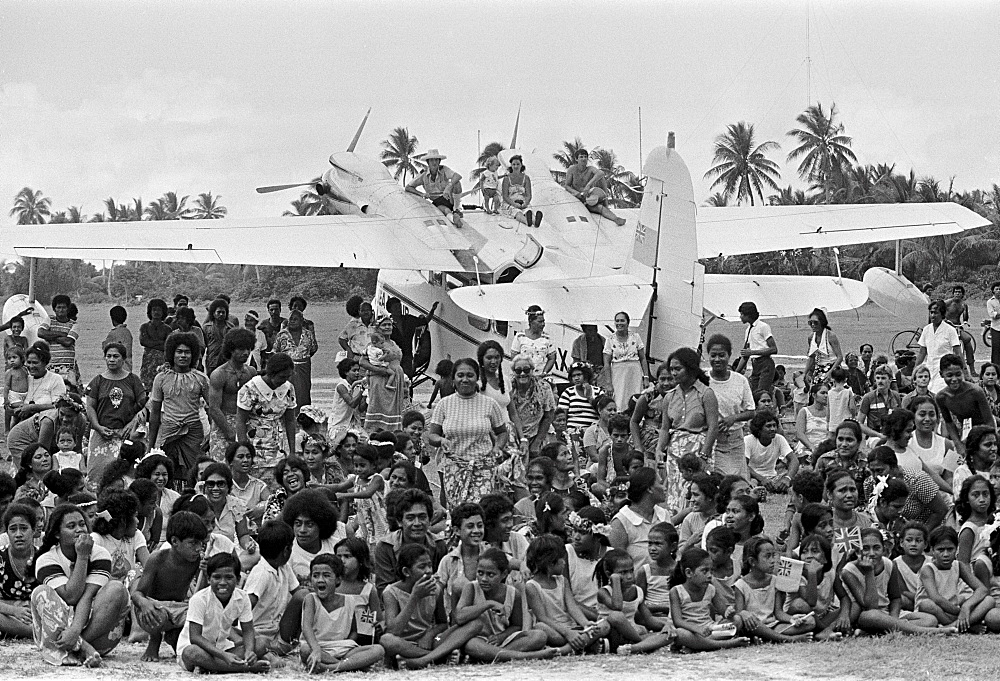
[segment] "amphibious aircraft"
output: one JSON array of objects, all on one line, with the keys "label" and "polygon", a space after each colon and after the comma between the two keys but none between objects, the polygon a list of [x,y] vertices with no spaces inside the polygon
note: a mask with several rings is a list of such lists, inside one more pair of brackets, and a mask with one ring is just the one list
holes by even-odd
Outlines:
[{"label": "amphibious aircraft", "polygon": [[[765,317],[796,316],[818,307],[831,311],[860,307],[870,298],[867,284],[842,277],[706,275],[700,260],[738,254],[802,248],[831,248],[851,244],[910,239],[960,232],[990,224],[984,218],[954,203],[704,208],[696,205],[690,174],[669,135],[667,144],[651,150],[642,169],[646,177],[640,209],[620,212],[628,218],[624,226],[589,212],[581,202],[555,182],[542,153],[516,149],[516,125],[511,147],[500,155],[505,168],[512,154],[521,154],[533,191],[532,207],[545,213],[541,226],[529,227],[508,218],[470,209],[460,229],[423,198],[404,191],[382,163],[354,152],[364,121],[346,151],[333,153],[320,181],[258,188],[261,193],[315,183],[316,192],[327,195],[342,215],[39,226],[3,239],[20,258],[37,258],[371,268],[380,269],[375,305],[383,309],[389,297],[399,297],[406,313],[425,314],[435,302],[440,305],[424,339],[423,364],[441,358],[473,355],[479,342],[491,337],[506,345],[523,320],[526,306],[537,303],[546,311],[547,331],[559,350],[555,374],[565,376],[571,346],[583,323],[608,324],[618,311],[626,311],[644,335],[651,360],[658,361],[679,345],[697,346],[707,318],[739,319],[736,309],[741,301],[754,300]],[[909,295],[915,290],[907,281],[889,277]]]}]

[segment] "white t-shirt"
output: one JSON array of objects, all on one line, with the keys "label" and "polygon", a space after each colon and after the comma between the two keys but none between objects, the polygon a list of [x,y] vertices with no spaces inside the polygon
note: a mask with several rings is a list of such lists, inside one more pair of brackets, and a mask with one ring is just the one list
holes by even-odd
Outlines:
[{"label": "white t-shirt", "polygon": [[926,363],[931,375],[930,392],[937,393],[945,387],[944,381],[940,376],[940,360],[942,356],[953,352],[953,348],[961,345],[956,329],[946,322],[942,322],[935,331],[932,324],[927,324],[923,329],[917,344],[926,349]]},{"label": "white t-shirt", "polygon": [[176,650],[178,660],[183,667],[182,657],[184,649],[191,645],[190,626],[194,623],[202,625],[202,635],[219,650],[227,651],[237,646],[233,639],[242,640],[241,628],[244,623],[253,623],[253,615],[249,597],[243,589],[235,588],[228,604],[223,605],[208,586],[196,593],[189,601],[185,624],[179,637]]},{"label": "white t-shirt", "polygon": [[523,352],[531,357],[536,377],[542,375],[549,356],[555,352],[555,348],[548,334],[544,333],[537,339],[530,338],[522,331],[515,334],[511,347],[511,355],[515,357]]},{"label": "white t-shirt", "polygon": [[147,546],[145,539],[141,531],[137,530],[133,536],[117,540],[109,534],[105,536],[92,531],[91,535],[94,544],[103,548],[110,554],[112,563],[111,572],[111,578],[120,581],[124,581],[130,571],[137,566],[136,551]]},{"label": "white t-shirt", "polygon": [[744,437],[745,450],[749,469],[761,476],[767,478],[771,478],[777,476],[776,464],[779,459],[785,459],[792,451],[790,445],[782,435],[777,434],[768,446],[764,447],[755,436],[749,434]]},{"label": "white t-shirt", "polygon": [[301,584],[308,581],[310,574],[310,563],[315,556],[324,553],[335,554],[335,547],[338,542],[346,537],[345,525],[339,522],[333,536],[321,541],[321,547],[317,553],[309,553],[302,548],[297,541],[293,542],[291,557],[287,565]]},{"label": "white t-shirt", "polygon": [[289,562],[276,569],[262,558],[251,570],[243,587],[248,596],[257,596],[257,603],[253,608],[253,616],[256,632],[268,634],[277,632],[279,622],[291,597],[292,592],[300,586]]},{"label": "white t-shirt", "polygon": [[726,381],[720,381],[710,376],[710,386],[717,398],[719,414],[723,418],[735,415],[745,411],[752,411],[756,408],[749,382],[745,376],[731,371],[730,376]]}]

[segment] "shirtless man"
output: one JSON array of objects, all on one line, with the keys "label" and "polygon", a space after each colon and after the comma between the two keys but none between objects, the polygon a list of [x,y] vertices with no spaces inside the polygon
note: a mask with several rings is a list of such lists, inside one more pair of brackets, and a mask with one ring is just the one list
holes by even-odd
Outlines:
[{"label": "shirtless man", "polygon": [[210,379],[209,404],[208,412],[213,424],[210,439],[210,455],[217,461],[225,461],[225,451],[229,444],[237,440],[236,422],[237,414],[237,396],[240,388],[258,372],[247,363],[256,341],[255,334],[246,329],[234,329],[225,336],[221,355],[226,361],[212,372]]},{"label": "shirtless man", "polygon": [[589,165],[589,153],[584,149],[579,149],[576,156],[577,163],[568,169],[562,186],[577,198],[584,203],[589,212],[600,215],[615,222],[619,226],[624,225],[627,220],[619,217],[610,210],[607,197],[609,193],[608,187],[604,173],[597,168]]},{"label": "shirtless man", "polygon": [[[437,149],[431,149],[420,158],[427,163],[427,169],[415,177],[407,184],[405,191],[427,199],[446,216],[450,216],[456,227],[463,227],[461,205],[455,205],[461,193],[461,176],[440,163],[447,157],[439,153]],[[422,187],[422,193],[418,187]]]},{"label": "shirtless man", "polygon": [[967,365],[969,369],[970,375],[975,375],[975,361],[973,344],[973,337],[963,325],[969,321],[969,311],[968,306],[964,299],[965,291],[964,287],[960,285],[954,285],[952,291],[952,297],[946,300],[946,311],[945,320],[955,328],[959,335],[963,347]]}]

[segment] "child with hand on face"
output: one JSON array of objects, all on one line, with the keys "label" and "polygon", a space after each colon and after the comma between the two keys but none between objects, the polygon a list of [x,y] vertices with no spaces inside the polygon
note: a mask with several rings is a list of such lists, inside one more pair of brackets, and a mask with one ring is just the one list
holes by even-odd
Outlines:
[{"label": "child with hand on face", "polygon": [[310,567],[311,593],[306,595],[302,608],[302,628],[303,640],[300,645],[300,654],[303,665],[309,673],[329,671],[338,672],[365,670],[383,659],[385,651],[381,645],[376,644],[359,646],[356,640],[358,634],[356,625],[354,604],[336,591],[344,574],[344,565],[340,559],[330,554],[321,554],[312,559]]},{"label": "child with hand on face", "polygon": [[598,576],[603,585],[598,593],[599,611],[602,617],[606,618],[611,628],[610,635],[611,646],[620,656],[636,653],[649,653],[669,645],[675,639],[675,628],[670,620],[655,617],[646,605],[644,591],[636,585],[632,557],[621,549],[612,549],[606,553],[599,566]]}]

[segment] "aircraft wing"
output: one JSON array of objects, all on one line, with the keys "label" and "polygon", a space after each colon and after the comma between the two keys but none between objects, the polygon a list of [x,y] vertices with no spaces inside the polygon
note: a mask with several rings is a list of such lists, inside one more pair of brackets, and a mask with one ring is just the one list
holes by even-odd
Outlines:
[{"label": "aircraft wing", "polygon": [[697,209],[699,258],[707,258],[802,248],[822,248],[855,244],[918,238],[957,233],[991,224],[987,219],[955,203],[935,203],[812,205],[741,207],[701,207]]},{"label": "aircraft wing", "polygon": [[578,279],[547,280],[478,286],[465,286],[451,291],[449,295],[457,305],[472,314],[483,318],[512,321],[523,320],[526,308],[535,303],[545,310],[547,322],[564,324],[607,323],[617,312],[626,311],[632,319],[641,320],[646,313],[652,293],[652,286],[631,275],[611,275]]},{"label": "aircraft wing", "polygon": [[462,271],[466,269],[455,256],[465,256],[465,251],[447,249],[424,233],[437,227],[417,218],[390,219],[386,217],[324,216],[205,220],[152,221],[99,223],[45,224],[7,234],[4,251],[12,250],[21,257],[170,262],[397,269],[429,269],[447,271]]},{"label": "aircraft wing", "polygon": [[738,306],[745,301],[754,302],[763,317],[787,317],[807,315],[817,307],[829,312],[853,309],[864,305],[869,296],[868,288],[864,283],[849,279],[823,276],[743,275],[705,275],[703,307],[717,317],[729,320],[739,320]]}]

